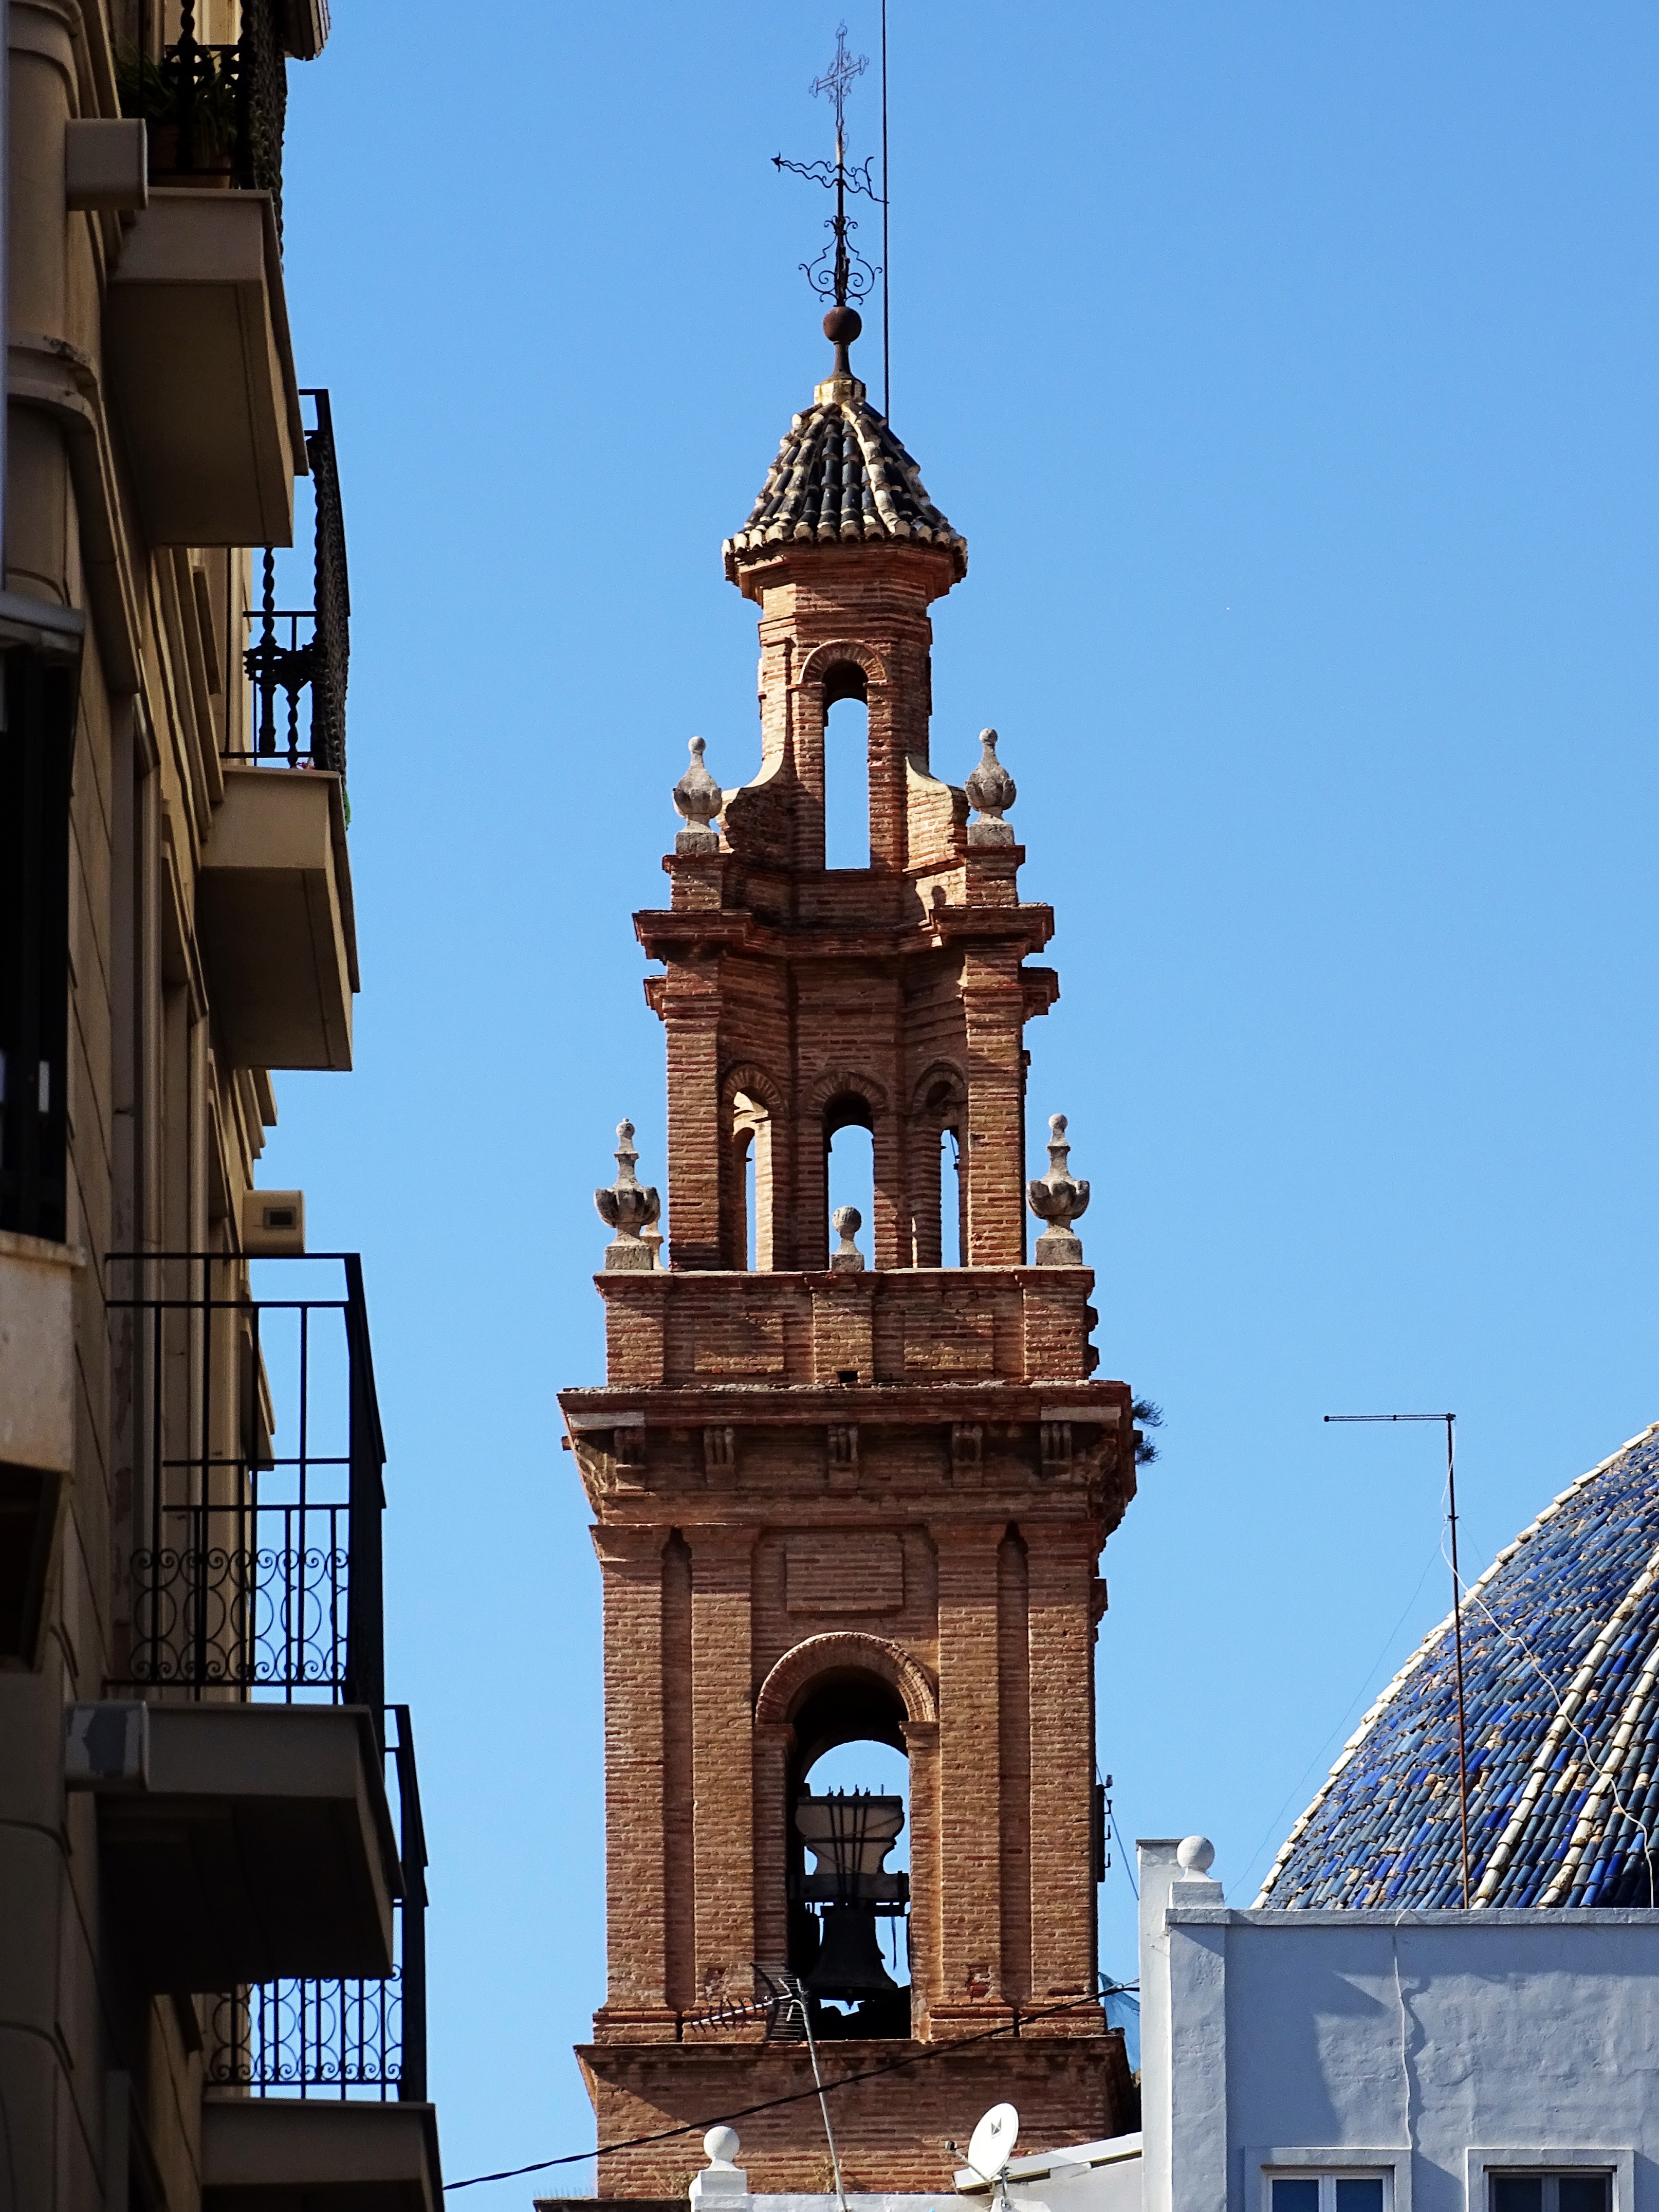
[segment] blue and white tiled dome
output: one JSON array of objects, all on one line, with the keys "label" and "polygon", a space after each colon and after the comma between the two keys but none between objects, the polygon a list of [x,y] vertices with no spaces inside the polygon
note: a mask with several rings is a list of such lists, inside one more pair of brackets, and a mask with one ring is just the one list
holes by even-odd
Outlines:
[{"label": "blue and white tiled dome", "polygon": [[[1472,1900],[1477,1906],[1652,1905],[1659,1860],[1659,1423],[1565,1491],[1497,1559],[1464,1598],[1463,1632]],[[1277,1908],[1441,1908],[1462,1904],[1453,1642],[1449,1618],[1428,1637],[1374,1705],[1277,1857],[1257,1903]]]}]

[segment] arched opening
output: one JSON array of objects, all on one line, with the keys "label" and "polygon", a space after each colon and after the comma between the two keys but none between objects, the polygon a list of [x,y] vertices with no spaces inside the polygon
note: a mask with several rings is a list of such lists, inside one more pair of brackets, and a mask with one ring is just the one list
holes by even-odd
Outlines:
[{"label": "arched opening", "polygon": [[770,1113],[762,1101],[740,1090],[733,1095],[731,1143],[734,1156],[731,1184],[732,1201],[736,1216],[730,1241],[732,1262],[749,1270],[770,1271],[773,1266],[772,1140],[773,1127]]},{"label": "arched opening", "polygon": [[848,1092],[833,1099],[824,1111],[825,1176],[830,1220],[840,1207],[851,1206],[859,1212],[862,1226],[854,1235],[868,1264],[873,1264],[873,1113],[867,1099]]},{"label": "arched opening", "polygon": [[[823,744],[825,865],[828,869],[868,870],[872,865],[868,716],[862,693],[862,674],[858,670],[836,670],[826,689],[826,712]],[[835,690],[834,678],[845,675],[858,678],[860,690],[856,695]]]},{"label": "arched opening", "polygon": [[964,1089],[959,1075],[946,1067],[926,1077],[916,1092],[907,1143],[911,1265],[920,1267],[957,1267],[967,1264],[967,1183],[963,1149],[967,1113]]},{"label": "arched opening", "polygon": [[793,1717],[794,1738],[788,1777],[789,1964],[813,1998],[813,2033],[819,2038],[909,2036],[908,1875],[909,1772],[904,1742],[902,1704],[892,1686],[872,1675],[848,1671],[822,1678],[804,1693]]},{"label": "arched opening", "polygon": [[963,1173],[959,1131],[951,1124],[941,1132],[940,1189],[941,1265],[957,1267],[964,1264],[966,1185]]}]

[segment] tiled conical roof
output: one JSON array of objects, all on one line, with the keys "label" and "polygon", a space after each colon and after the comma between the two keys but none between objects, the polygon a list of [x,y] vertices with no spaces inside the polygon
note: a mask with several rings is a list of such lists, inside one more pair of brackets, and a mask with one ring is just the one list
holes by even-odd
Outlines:
[{"label": "tiled conical roof", "polygon": [[[1467,1593],[1462,1609],[1472,1900],[1479,1906],[1650,1906],[1659,1899],[1659,1423],[1564,1492]],[[1454,1667],[1450,1620],[1429,1636],[1371,1708],[1273,1864],[1258,1903],[1277,1908],[1442,1908],[1462,1905]]]},{"label": "tiled conical roof", "polygon": [[950,549],[958,579],[967,569],[966,542],[927,497],[917,465],[882,416],[868,404],[864,384],[849,374],[836,374],[817,386],[811,408],[794,416],[745,526],[723,546],[726,574],[735,582],[741,563],[786,543],[910,543]]}]

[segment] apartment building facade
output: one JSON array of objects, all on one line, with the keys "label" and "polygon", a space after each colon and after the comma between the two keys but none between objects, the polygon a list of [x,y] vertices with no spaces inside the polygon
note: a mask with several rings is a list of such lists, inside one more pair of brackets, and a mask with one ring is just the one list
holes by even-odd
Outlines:
[{"label": "apartment building facade", "polygon": [[362,1264],[355,1254],[307,1254],[302,1194],[262,1190],[258,1167],[282,1070],[349,1068],[357,971],[346,799],[347,564],[329,395],[302,386],[284,305],[282,177],[289,70],[326,64],[323,0],[9,0],[6,15],[6,422],[0,832],[0,2202],[28,2212],[279,2212],[311,2204],[430,2211],[442,2186],[424,2065],[423,1845],[408,1709],[386,1703],[380,1558],[384,1456]]}]

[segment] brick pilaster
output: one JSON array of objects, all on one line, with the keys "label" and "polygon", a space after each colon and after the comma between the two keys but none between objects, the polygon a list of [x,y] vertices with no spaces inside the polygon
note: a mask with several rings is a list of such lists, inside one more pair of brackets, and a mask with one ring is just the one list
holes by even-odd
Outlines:
[{"label": "brick pilaster", "polygon": [[[1039,2006],[1091,1988],[1094,1934],[1091,1830],[1094,1772],[1091,1591],[1096,1543],[1086,1528],[1063,1526],[1028,1528],[1031,1863],[1042,1875],[1031,1886],[1031,1974],[1033,2002]],[[1082,2033],[1098,2025],[1090,2013],[1041,2024],[1046,2033]]]},{"label": "brick pilaster", "polygon": [[753,1881],[754,1757],[752,1737],[751,1580],[755,1528],[716,1525],[691,1532],[691,1684],[695,1894],[695,1973],[698,2004],[750,1995],[756,1948]]},{"label": "brick pilaster", "polygon": [[642,2033],[673,2033],[666,1989],[662,1689],[662,1534],[659,1531],[599,1527],[592,1532],[603,1573],[608,1984],[606,2005],[596,2021],[596,2033],[628,2037]]},{"label": "brick pilaster", "polygon": [[993,1522],[937,1527],[939,1676],[939,1889],[942,1918],[939,1984],[929,2007],[935,2029],[975,2024],[1000,2003],[1001,1927],[999,1805],[998,1547],[1003,1530]]}]

